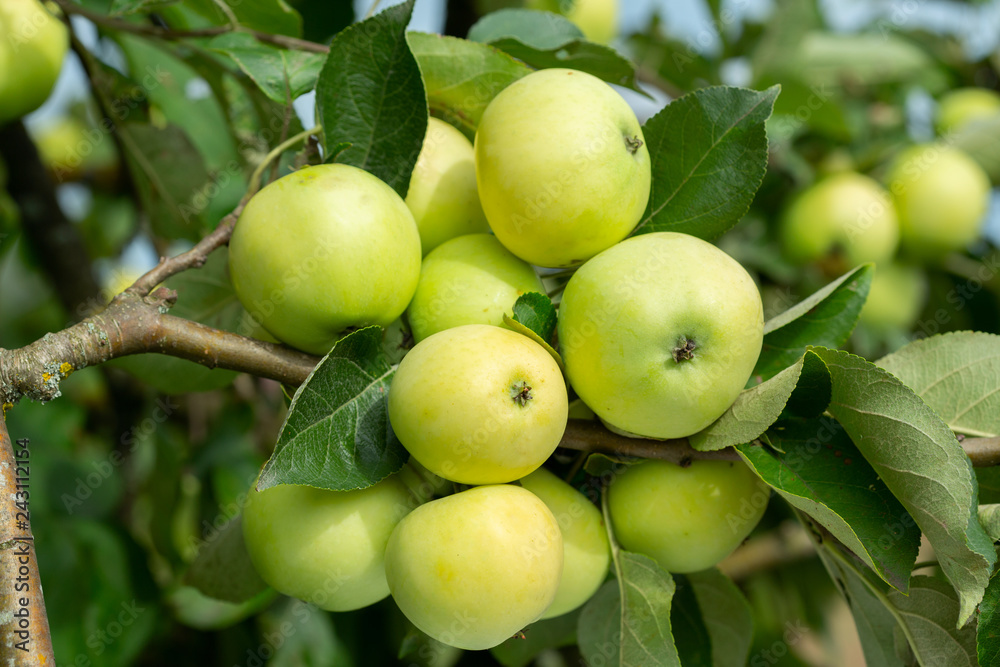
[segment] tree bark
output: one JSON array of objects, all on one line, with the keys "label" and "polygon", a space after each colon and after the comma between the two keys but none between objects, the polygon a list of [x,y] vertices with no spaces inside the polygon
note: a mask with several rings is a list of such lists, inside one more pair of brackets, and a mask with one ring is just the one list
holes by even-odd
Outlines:
[{"label": "tree bark", "polygon": [[30,449],[11,442],[4,416],[0,409],[0,519],[0,663],[7,665],[55,665],[49,628],[36,558],[35,546],[30,526]]}]

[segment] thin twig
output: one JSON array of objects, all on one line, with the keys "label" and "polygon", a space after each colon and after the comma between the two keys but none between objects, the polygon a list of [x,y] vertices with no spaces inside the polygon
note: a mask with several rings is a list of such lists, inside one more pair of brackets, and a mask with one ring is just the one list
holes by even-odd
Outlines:
[{"label": "thin twig", "polygon": [[[164,28],[158,26],[136,23],[107,16],[66,0],[54,0],[67,15],[79,15],[102,27],[119,31],[159,38],[170,41],[181,39],[211,37],[236,31],[230,26],[187,30],[180,30]],[[238,31],[249,34],[259,41],[288,49],[318,53],[329,53],[329,46],[289,36],[257,31],[240,26]]]}]

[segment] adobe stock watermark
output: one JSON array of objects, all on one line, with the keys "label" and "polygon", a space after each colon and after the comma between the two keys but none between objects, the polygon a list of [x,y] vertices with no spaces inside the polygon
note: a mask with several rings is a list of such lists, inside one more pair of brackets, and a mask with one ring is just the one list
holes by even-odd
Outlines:
[{"label": "adobe stock watermark", "polygon": [[125,454],[119,449],[112,450],[104,460],[91,463],[92,471],[83,476],[76,478],[73,493],[64,493],[59,497],[66,511],[71,515],[91,497],[96,489],[104,483],[127,459],[126,453],[131,453],[163,423],[167,421],[179,406],[170,397],[164,396],[157,399],[151,415],[134,425],[120,437],[120,444],[127,449]]}]

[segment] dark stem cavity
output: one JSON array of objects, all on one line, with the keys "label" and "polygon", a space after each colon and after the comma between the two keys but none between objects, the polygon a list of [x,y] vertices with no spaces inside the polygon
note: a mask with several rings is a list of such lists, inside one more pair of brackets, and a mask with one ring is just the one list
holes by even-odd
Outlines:
[{"label": "dark stem cavity", "polygon": [[626,136],[624,139],[626,146],[630,153],[634,155],[639,149],[643,145],[643,141],[637,136],[630,137]]},{"label": "dark stem cavity", "polygon": [[685,336],[679,340],[677,347],[673,348],[672,355],[674,359],[677,363],[695,358],[694,352],[697,346],[693,340]]},{"label": "dark stem cavity", "polygon": [[526,406],[529,401],[533,399],[532,392],[532,388],[526,382],[522,381],[513,384],[510,389],[510,394],[513,401],[517,404],[522,407]]}]

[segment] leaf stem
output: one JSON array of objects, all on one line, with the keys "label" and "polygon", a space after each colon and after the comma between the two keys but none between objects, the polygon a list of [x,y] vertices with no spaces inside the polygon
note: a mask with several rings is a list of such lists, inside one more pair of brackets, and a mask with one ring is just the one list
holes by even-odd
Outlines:
[{"label": "leaf stem", "polygon": [[251,175],[247,191],[243,198],[244,205],[260,188],[263,173],[271,162],[280,157],[285,151],[299,142],[322,131],[322,126],[318,125],[308,130],[305,130],[291,137],[279,144],[267,154]]}]

